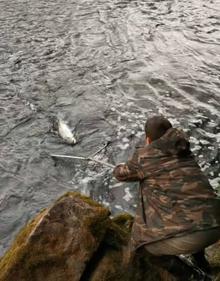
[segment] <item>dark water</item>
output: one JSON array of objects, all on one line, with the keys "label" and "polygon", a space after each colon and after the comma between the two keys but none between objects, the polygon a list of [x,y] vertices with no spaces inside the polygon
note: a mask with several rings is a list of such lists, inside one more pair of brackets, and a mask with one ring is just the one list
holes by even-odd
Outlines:
[{"label": "dark water", "polygon": [[[55,161],[48,155],[51,153],[89,155],[102,146],[106,140],[112,140],[111,144],[96,157],[114,164],[126,160],[136,143],[143,140],[143,125],[147,117],[160,113],[164,114],[178,127],[183,127],[191,136],[192,146],[202,168],[209,178],[214,187],[218,187],[220,151],[220,0],[201,0],[127,1],[75,0],[37,0],[0,0],[0,168],[1,177],[0,190],[0,253],[3,253],[19,229],[42,208],[52,203],[54,199],[68,190],[79,190],[110,206],[113,212],[124,210],[135,211],[137,185],[119,184],[111,178],[111,170],[96,164],[79,161]],[[50,132],[52,118],[61,113],[71,127],[77,126],[78,145],[72,147],[65,144],[55,135]]]}]

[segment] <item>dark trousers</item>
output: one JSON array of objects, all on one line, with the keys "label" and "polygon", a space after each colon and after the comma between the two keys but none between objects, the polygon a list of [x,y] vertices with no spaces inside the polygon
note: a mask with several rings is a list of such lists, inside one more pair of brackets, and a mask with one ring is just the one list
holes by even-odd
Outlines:
[{"label": "dark trousers", "polygon": [[162,256],[153,256],[153,254],[150,258],[151,263],[166,270],[174,276],[175,276],[178,281],[200,281],[211,280],[209,276],[206,274],[210,274],[210,269],[209,264],[205,258],[204,251],[200,252],[195,254],[193,254],[193,260],[194,264],[186,261],[177,256],[166,255]]},{"label": "dark trousers", "polygon": [[[152,263],[156,264],[160,267],[165,269],[176,277],[180,281],[196,280],[200,281],[205,280],[211,280],[208,276],[210,273],[210,267],[208,262],[205,257],[204,248],[216,242],[220,239],[220,228],[209,229],[202,231],[197,231],[197,232],[179,237],[176,237],[160,241],[144,246],[145,249],[152,255],[151,258]],[[183,254],[188,254],[192,255],[192,263],[185,261],[178,256]]]}]

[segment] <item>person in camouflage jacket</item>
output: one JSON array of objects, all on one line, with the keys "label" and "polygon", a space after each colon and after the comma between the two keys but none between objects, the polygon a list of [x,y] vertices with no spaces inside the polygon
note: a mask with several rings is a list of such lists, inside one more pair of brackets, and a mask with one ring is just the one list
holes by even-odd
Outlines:
[{"label": "person in camouflage jacket", "polygon": [[145,247],[150,253],[156,256],[170,256],[185,254],[194,254],[195,262],[208,273],[209,269],[207,262],[204,257],[204,248],[216,242],[220,237],[220,201],[210,184],[207,178],[202,172],[193,155],[191,152],[188,138],[183,131],[172,127],[169,121],[165,118],[161,116],[155,116],[148,120],[145,125],[146,141],[146,145],[136,149],[132,157],[127,163],[116,166],[112,174],[120,181],[140,181],[139,198],[139,204],[132,229],[131,240],[132,248],[136,250],[141,247]]}]

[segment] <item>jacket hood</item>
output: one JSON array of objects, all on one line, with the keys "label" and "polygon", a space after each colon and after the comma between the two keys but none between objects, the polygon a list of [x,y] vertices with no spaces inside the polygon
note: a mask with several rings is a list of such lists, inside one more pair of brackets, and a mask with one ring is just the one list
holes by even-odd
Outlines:
[{"label": "jacket hood", "polygon": [[152,141],[152,146],[157,149],[161,150],[164,154],[174,155],[183,156],[189,155],[191,153],[190,148],[190,144],[188,138],[188,136],[181,130],[174,128],[170,128],[161,138],[153,142]]}]

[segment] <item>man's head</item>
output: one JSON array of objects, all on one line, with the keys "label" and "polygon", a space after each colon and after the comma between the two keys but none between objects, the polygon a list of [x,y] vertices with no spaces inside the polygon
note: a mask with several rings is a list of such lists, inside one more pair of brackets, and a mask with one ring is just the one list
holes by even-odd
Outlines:
[{"label": "man's head", "polygon": [[166,131],[172,127],[171,123],[165,117],[161,116],[154,116],[147,120],[145,124],[145,128],[146,140],[147,144],[151,143],[153,141],[158,139],[163,136],[166,132]]}]

